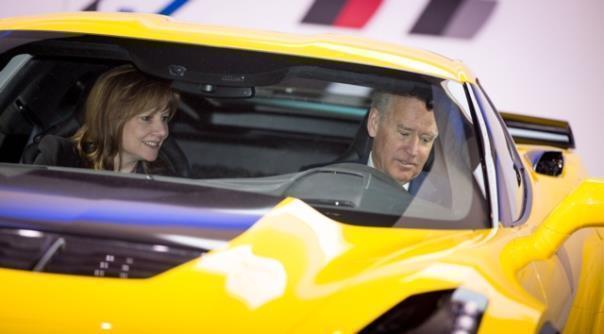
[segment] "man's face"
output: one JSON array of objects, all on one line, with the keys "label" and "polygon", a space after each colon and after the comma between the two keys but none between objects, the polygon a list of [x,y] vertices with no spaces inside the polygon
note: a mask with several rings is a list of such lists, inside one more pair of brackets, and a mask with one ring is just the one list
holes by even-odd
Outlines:
[{"label": "man's face", "polygon": [[388,174],[403,185],[418,176],[427,160],[438,133],[434,113],[427,109],[425,102],[413,97],[407,97],[392,95],[386,109],[381,112],[386,114],[381,118],[378,109],[372,108],[369,115],[367,128],[370,136],[374,138],[372,153],[374,167]]}]

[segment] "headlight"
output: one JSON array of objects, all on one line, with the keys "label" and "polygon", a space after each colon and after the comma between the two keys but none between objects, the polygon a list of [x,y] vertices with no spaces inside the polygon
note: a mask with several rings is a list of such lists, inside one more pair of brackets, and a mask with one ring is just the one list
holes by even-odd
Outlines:
[{"label": "headlight", "polygon": [[412,296],[404,300],[374,321],[359,333],[363,334],[408,333],[440,333],[469,334],[477,332],[484,312],[487,305],[487,298],[472,291],[461,289],[430,292]]}]

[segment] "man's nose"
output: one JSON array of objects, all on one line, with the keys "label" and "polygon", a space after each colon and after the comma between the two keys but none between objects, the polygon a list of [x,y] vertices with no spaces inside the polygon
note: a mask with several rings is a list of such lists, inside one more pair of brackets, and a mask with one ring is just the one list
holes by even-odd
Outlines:
[{"label": "man's nose", "polygon": [[414,157],[415,156],[418,154],[419,146],[419,138],[418,138],[414,136],[413,137],[409,139],[405,148],[406,148],[406,151],[409,155]]}]

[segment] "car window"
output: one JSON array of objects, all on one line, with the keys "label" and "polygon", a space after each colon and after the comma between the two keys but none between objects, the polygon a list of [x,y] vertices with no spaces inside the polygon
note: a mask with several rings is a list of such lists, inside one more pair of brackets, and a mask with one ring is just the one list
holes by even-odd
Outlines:
[{"label": "car window", "polygon": [[[460,229],[489,227],[483,180],[478,172],[481,168],[472,118],[461,83],[451,80],[362,65],[214,48],[177,45],[150,45],[133,40],[80,37],[68,58],[60,49],[74,39],[58,39],[63,43],[21,43],[14,56],[27,53],[31,57],[12,80],[19,81],[0,92],[0,146],[2,162],[32,165],[39,143],[49,135],[70,139],[82,124],[87,94],[99,75],[112,68],[127,63],[150,75],[167,77],[180,95],[180,106],[169,124],[169,141],[164,142],[159,159],[171,165],[176,175],[149,175],[154,180],[165,182],[183,182],[201,187],[214,187],[281,197],[297,197],[330,217],[343,223],[371,226]],[[368,131],[371,112],[379,93],[402,97],[425,108],[435,121],[429,132],[403,121],[383,121],[382,126],[395,124],[392,140],[414,140],[416,149],[405,149],[393,144],[389,161],[403,171],[419,164],[413,157],[424,147],[427,158],[410,181],[402,182],[389,170],[372,165],[372,157],[381,155]],[[96,51],[106,47],[104,58],[99,59],[85,50],[92,39]],[[160,46],[166,49],[159,60],[147,56]],[[78,172],[78,167],[65,166],[71,172]],[[15,66],[7,66],[3,71],[14,71]],[[66,170],[59,165],[45,168]]]},{"label": "car window", "polygon": [[488,129],[490,136],[491,144],[495,149],[493,158],[495,162],[497,173],[497,186],[499,193],[500,220],[506,225],[510,225],[519,220],[522,216],[525,203],[526,193],[524,181],[524,172],[520,163],[517,158],[513,142],[510,135],[501,119],[483,90],[478,86],[471,86],[476,96],[478,106],[483,112],[488,121]]}]

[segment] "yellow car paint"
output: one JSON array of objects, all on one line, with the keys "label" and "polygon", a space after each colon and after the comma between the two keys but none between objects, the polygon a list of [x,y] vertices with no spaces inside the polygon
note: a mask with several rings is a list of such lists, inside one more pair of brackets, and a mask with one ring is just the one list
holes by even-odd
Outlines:
[{"label": "yellow car paint", "polygon": [[[559,319],[566,333],[601,333],[604,329],[604,232],[604,182],[595,180],[585,180],[585,171],[572,151],[565,150],[566,171],[558,178],[540,175],[533,171],[527,158],[522,159],[529,174],[534,199],[526,223],[513,227],[496,226],[485,230],[436,230],[376,228],[347,225],[331,220],[297,199],[287,198],[255,225],[228,245],[153,278],[127,280],[73,276],[0,269],[0,333],[35,333],[42,329],[48,333],[198,333],[200,328],[213,333],[355,333],[408,296],[424,292],[462,287],[481,293],[490,300],[478,333],[536,333],[547,319]],[[289,35],[200,26],[177,22],[157,15],[106,13],[67,13],[62,15],[1,19],[0,30],[25,30],[54,31],[166,41],[253,50],[351,62],[398,69],[466,82],[475,82],[474,76],[459,63],[430,53],[389,45],[325,35],[293,38]],[[563,251],[582,261],[570,263],[571,273],[567,272],[561,261]],[[520,156],[533,149],[548,148],[518,144]]]}]

